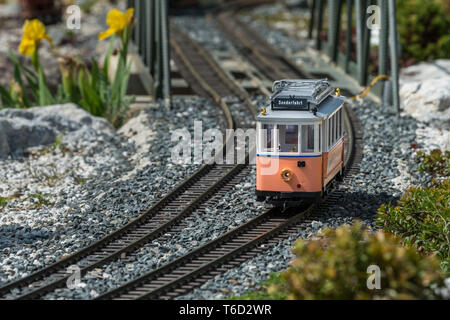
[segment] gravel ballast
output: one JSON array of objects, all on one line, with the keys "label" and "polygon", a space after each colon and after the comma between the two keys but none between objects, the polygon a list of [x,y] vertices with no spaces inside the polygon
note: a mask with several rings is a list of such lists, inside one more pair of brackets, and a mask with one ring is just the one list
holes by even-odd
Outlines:
[{"label": "gravel ballast", "polygon": [[26,275],[72,253],[115,230],[140,214],[196,170],[200,166],[195,164],[176,165],[171,162],[171,131],[188,127],[193,137],[194,120],[203,121],[203,129],[224,127],[219,109],[207,100],[198,98],[175,98],[172,110],[168,111],[162,104],[154,103],[143,110],[139,116],[124,126],[120,134],[92,130],[91,140],[86,140],[84,136],[65,134],[62,138],[62,144],[53,150],[51,146],[36,149],[26,157],[15,160],[11,159],[0,161],[0,196],[8,199],[5,206],[0,208],[0,284]]},{"label": "gravel ballast", "polygon": [[62,288],[46,295],[44,299],[84,299],[93,298],[100,294],[125,283],[139,276],[156,269],[173,260],[237,227],[252,218],[263,213],[266,209],[263,203],[257,202],[254,196],[254,190],[253,186],[255,173],[254,166],[248,175],[222,197],[218,199],[214,197],[205,204],[206,210],[195,210],[186,220],[188,227],[169,235],[156,239],[139,249],[136,255],[125,259],[120,259],[98,269],[82,278],[80,286],[75,289]]}]

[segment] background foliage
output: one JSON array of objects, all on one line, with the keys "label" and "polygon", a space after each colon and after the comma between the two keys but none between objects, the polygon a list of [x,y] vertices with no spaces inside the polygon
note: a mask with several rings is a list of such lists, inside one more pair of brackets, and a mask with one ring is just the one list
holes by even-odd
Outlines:
[{"label": "background foliage", "polygon": [[397,16],[398,30],[402,47],[402,57],[404,60],[427,61],[442,58],[450,58],[450,1],[446,0],[397,0]]}]

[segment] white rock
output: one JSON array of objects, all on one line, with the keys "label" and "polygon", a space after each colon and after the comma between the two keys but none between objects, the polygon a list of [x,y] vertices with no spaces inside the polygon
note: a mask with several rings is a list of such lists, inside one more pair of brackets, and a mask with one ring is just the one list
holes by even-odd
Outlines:
[{"label": "white rock", "polygon": [[403,110],[408,114],[421,121],[427,122],[433,119],[447,120],[450,119],[450,60],[439,60],[432,62],[426,62],[403,69],[401,73],[400,84],[400,94]]},{"label": "white rock", "polygon": [[448,130],[429,127],[420,128],[416,129],[416,134],[417,138],[416,139],[419,144],[422,145],[424,150],[428,152],[434,149],[450,150],[450,131]]},{"label": "white rock", "polygon": [[450,106],[450,76],[440,79],[426,79],[421,82],[411,82],[403,84],[400,89],[400,93],[403,110],[407,113],[420,121],[424,121],[426,122],[434,118],[446,119],[450,118],[448,110]]},{"label": "white rock", "polygon": [[320,228],[322,226],[322,222],[318,221],[312,221],[311,224],[312,227],[316,229],[316,228]]},{"label": "white rock", "polygon": [[441,79],[446,77],[450,75],[450,59],[440,59],[430,62],[422,62],[418,64],[402,69],[400,75],[400,83],[419,82],[425,79]]}]

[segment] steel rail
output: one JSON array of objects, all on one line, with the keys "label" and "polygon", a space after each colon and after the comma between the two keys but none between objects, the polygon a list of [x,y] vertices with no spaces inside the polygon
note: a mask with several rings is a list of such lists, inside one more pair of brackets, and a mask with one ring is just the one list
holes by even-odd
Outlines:
[{"label": "steel rail", "polygon": [[[222,177],[214,177],[218,180],[206,189],[203,193],[187,202],[183,210],[160,225],[150,229],[143,234],[142,226],[152,223],[152,219],[161,211],[168,207],[172,201],[176,200],[204,177],[208,177],[209,173],[214,172],[215,164],[215,158],[211,158],[207,164],[203,165],[196,172],[167,195],[161,199],[142,215],[134,219],[121,228],[63,259],[56,262],[21,279],[7,283],[0,288],[0,297],[4,297],[14,289],[18,289],[22,291],[18,299],[31,299],[38,298],[51,291],[64,285],[70,275],[66,273],[67,267],[77,264],[82,264],[81,273],[83,275],[97,267],[121,257],[124,254],[131,252],[156,238],[180,222],[185,218],[202,203],[211,197],[211,195],[222,187],[233,177],[246,167],[244,163],[230,166],[220,166],[226,171]],[[228,106],[219,94],[203,79],[187,59],[184,64],[193,74],[202,87],[223,110],[228,129],[235,128],[235,122]],[[217,73],[221,79],[225,80],[224,75],[219,72],[219,69],[205,51],[199,50],[202,55]],[[122,241],[123,237],[129,239],[136,229],[140,232],[132,241]],[[177,53],[182,53],[178,44],[172,41],[171,44]],[[224,81],[230,88],[232,92],[237,92],[231,81]],[[252,115],[256,111],[250,107],[249,100],[245,102]],[[103,251],[110,248],[113,244],[115,250]],[[224,152],[220,152],[215,156],[220,158]],[[121,241],[124,245],[117,245]],[[224,151],[227,142],[223,146]]]},{"label": "steel rail", "polygon": [[206,93],[227,112],[227,119],[232,117],[231,113],[227,104],[223,97],[225,93],[220,94],[209,85],[204,78],[196,69],[194,65],[184,53],[179,43],[181,41],[186,41],[193,47],[199,56],[203,57],[206,61],[207,65],[216,76],[218,81],[220,80],[229,90],[229,94],[235,95],[241,99],[251,116],[257,116],[257,110],[247,92],[241,90],[217,63],[214,59],[207,51],[207,50],[195,41],[191,41],[187,35],[186,35],[173,25],[171,25],[170,28],[172,36],[170,41],[172,47],[176,53],[178,60],[181,60],[196,81],[201,84]]},{"label": "steel rail", "polygon": [[[201,204],[210,198],[216,192],[242,170],[246,165],[223,166],[219,166],[212,168],[210,172],[215,171],[219,173],[219,177],[212,177],[207,174],[202,177],[215,178],[215,183],[205,190],[198,196],[193,198],[179,213],[162,222],[162,225],[146,229],[139,227],[139,233],[135,233],[131,232],[126,234],[126,239],[122,236],[121,245],[117,245],[112,253],[102,254],[106,251],[96,250],[98,259],[95,256],[89,259],[89,264],[81,269],[81,274],[85,274],[89,271],[119,258],[124,254],[130,253],[165,234],[173,227],[180,223],[186,218]],[[58,273],[58,277],[50,282],[46,283],[39,287],[18,297],[18,299],[33,299],[38,298],[51,291],[64,285],[70,276],[64,272]],[[131,242],[127,241],[130,237],[134,239]],[[159,211],[166,212],[163,208]],[[224,176],[220,175],[224,172],[226,172]],[[193,185],[198,186],[199,182]],[[178,201],[179,197],[174,198]]]},{"label": "steel rail", "polygon": [[195,181],[205,174],[211,169],[210,165],[204,165],[185,181],[179,185],[167,195],[161,199],[142,215],[134,219],[121,228],[98,240],[86,247],[72,254],[66,258],[58,261],[23,278],[6,284],[0,287],[0,295],[2,296],[8,293],[12,289],[17,288],[21,288],[48,276],[58,270],[64,269],[71,265],[72,265],[96,251],[99,247],[103,247],[126,234],[130,230],[146,222],[154,213],[162,208],[170,201],[185,190]]},{"label": "steel rail", "polygon": [[266,41],[257,33],[251,29],[235,17],[235,12],[240,9],[236,7],[216,14],[219,27],[240,52],[256,65],[260,71],[270,80],[274,81],[278,79],[287,78],[313,78],[306,70],[301,69],[293,62],[271,44]]}]

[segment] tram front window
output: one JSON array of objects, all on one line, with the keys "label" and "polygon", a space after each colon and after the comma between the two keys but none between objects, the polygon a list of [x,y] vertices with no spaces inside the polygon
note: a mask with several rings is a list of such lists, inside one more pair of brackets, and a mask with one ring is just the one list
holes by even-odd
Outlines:
[{"label": "tram front window", "polygon": [[302,148],[301,152],[304,153],[313,153],[314,151],[314,125],[302,125],[301,137],[302,141],[301,139],[302,145],[301,143]]},{"label": "tram front window", "polygon": [[279,134],[280,148],[280,152],[298,152],[298,125],[279,125]]},{"label": "tram front window", "polygon": [[263,142],[264,144],[263,145],[264,151],[269,152],[273,152],[273,142],[274,136],[273,138],[275,126],[271,124],[263,124],[262,130],[263,129],[262,133],[264,138]]}]

